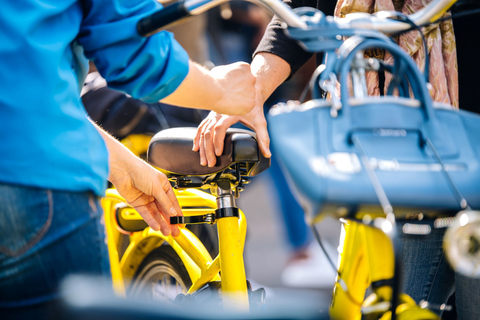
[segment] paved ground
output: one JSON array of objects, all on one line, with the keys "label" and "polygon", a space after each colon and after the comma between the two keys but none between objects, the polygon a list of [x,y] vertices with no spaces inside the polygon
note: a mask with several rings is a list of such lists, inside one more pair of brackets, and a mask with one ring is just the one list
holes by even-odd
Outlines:
[{"label": "paved ground", "polygon": [[[286,289],[280,281],[280,275],[289,256],[289,252],[280,217],[277,213],[276,194],[272,187],[272,182],[269,173],[262,173],[262,175],[255,177],[237,201],[237,206],[242,209],[247,217],[248,227],[245,249],[245,259],[247,278],[254,281],[254,285],[260,285],[267,288],[267,297],[279,294],[290,296],[294,295],[305,294],[319,301],[319,306],[326,306],[330,297],[331,289],[301,291]],[[340,227],[339,221],[327,219],[318,226],[322,237],[332,245],[337,247]]]}]

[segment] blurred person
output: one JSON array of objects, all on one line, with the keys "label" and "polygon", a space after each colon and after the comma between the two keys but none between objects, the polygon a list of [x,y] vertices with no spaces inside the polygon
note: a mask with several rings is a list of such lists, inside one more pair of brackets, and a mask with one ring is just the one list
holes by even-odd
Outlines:
[{"label": "blurred person", "polygon": [[166,176],[135,156],[121,144],[87,119],[80,98],[80,90],[87,72],[87,59],[92,60],[111,87],[148,102],[161,100],[170,104],[236,114],[246,113],[254,106],[254,79],[247,63],[238,63],[208,70],[190,61],[187,54],[168,32],[161,32],[147,39],[137,35],[136,24],[141,18],[161,8],[160,4],[152,0],[110,1],[39,1],[29,0],[20,2],[11,1],[4,3],[0,17],[0,58],[4,62],[0,67],[0,78],[4,80],[0,89],[0,134],[4,137],[0,149],[0,313],[3,319],[46,319],[58,298],[58,287],[63,278],[74,273],[109,276],[110,272],[104,230],[101,221],[102,212],[98,199],[104,194],[107,178],[114,184],[119,192],[142,216],[150,226],[166,235],[178,236],[179,227],[169,225],[168,218],[182,213]]},{"label": "blurred person", "polygon": [[[267,126],[264,114],[264,102],[279,85],[291,77],[313,54],[304,51],[295,41],[288,38],[284,33],[279,19],[274,17],[254,55],[250,68],[257,79],[256,86],[256,107],[246,116],[228,116],[211,112],[198,128],[193,149],[200,152],[201,164],[211,166],[215,163],[217,154],[221,154],[226,129],[235,123],[240,122],[256,131],[260,149],[266,157],[271,156]],[[435,229],[425,242],[402,234],[401,241],[403,292],[407,293],[418,303],[423,300],[428,301],[436,313],[442,314],[443,310],[439,307],[446,302],[451,294],[456,290],[456,306],[458,317],[462,319],[480,319],[480,312],[477,307],[480,297],[480,280],[471,279],[453,271],[443,255],[442,243],[445,229]],[[451,19],[423,28],[430,54],[430,77],[433,88],[431,92],[434,101],[446,103],[458,109],[458,79],[455,40]],[[292,7],[309,6],[319,9],[327,15],[334,13],[340,17],[352,12],[373,12],[385,10],[395,10],[408,15],[422,8],[428,3],[410,0],[401,1],[381,0],[372,0],[360,2],[338,1],[293,0],[285,2]],[[421,35],[412,32],[399,36],[397,43],[411,55],[418,65],[422,66],[425,59],[425,49],[422,45]],[[382,83],[376,74],[367,75],[369,95],[379,95],[383,90]],[[321,63],[321,55],[317,54],[317,64]],[[405,221],[398,222],[400,228]],[[422,223],[433,223],[433,221],[422,221]],[[384,82],[388,85],[387,77]]]}]

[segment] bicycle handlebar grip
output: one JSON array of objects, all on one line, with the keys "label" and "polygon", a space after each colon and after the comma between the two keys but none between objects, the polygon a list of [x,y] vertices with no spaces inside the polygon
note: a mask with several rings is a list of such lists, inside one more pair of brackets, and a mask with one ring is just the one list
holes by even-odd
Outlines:
[{"label": "bicycle handlebar grip", "polygon": [[152,14],[141,19],[137,24],[137,30],[138,34],[144,37],[150,36],[172,25],[180,20],[191,16],[190,12],[186,7],[184,1],[179,1],[167,6],[156,12]]}]

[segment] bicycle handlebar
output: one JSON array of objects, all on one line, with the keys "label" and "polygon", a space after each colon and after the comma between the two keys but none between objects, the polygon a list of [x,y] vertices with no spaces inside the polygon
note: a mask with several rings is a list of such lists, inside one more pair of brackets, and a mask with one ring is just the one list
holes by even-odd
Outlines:
[{"label": "bicycle handlebar", "polygon": [[[146,37],[169,27],[191,16],[198,15],[212,8],[231,0],[181,0],[162,9],[140,20],[137,25],[137,30],[140,35]],[[359,29],[374,30],[389,34],[406,30],[412,27],[410,24],[390,19],[380,12],[374,15],[366,13],[355,13],[349,14],[344,18],[338,18],[334,21],[340,29]],[[296,14],[292,9],[280,0],[246,0],[263,7],[278,17],[290,27],[304,29],[309,29],[305,19]],[[409,16],[413,23],[420,25],[434,21],[446,12],[457,0],[434,0],[421,10]]]},{"label": "bicycle handlebar", "polygon": [[[165,7],[165,8],[152,14],[140,20],[137,25],[137,30],[140,35],[146,37],[165,29],[191,16],[198,15],[210,9],[231,0],[181,0]],[[290,27],[295,27],[304,29],[308,28],[306,22],[299,16],[293,12],[293,10],[280,0],[246,0],[260,6],[275,14]]]},{"label": "bicycle handlebar", "polygon": [[137,31],[141,36],[146,37],[150,36],[155,33],[160,31],[186,18],[191,16],[190,12],[185,5],[185,1],[179,1],[168,6],[152,14],[141,19],[137,24]]}]

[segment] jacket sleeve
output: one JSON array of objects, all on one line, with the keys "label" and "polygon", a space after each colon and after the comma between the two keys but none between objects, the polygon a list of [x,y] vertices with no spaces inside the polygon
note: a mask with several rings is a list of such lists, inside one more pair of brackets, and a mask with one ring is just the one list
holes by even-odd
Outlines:
[{"label": "jacket sleeve", "polygon": [[[254,55],[260,52],[265,52],[277,55],[288,63],[291,68],[291,76],[297,72],[311,57],[314,53],[307,52],[294,40],[288,38],[281,26],[282,21],[278,17],[274,16],[268,27],[262,39],[254,53]],[[323,11],[326,15],[333,15],[335,4],[335,0],[282,0],[293,8],[308,6],[309,7],[318,8]]]},{"label": "jacket sleeve", "polygon": [[77,41],[84,49],[86,57],[94,62],[100,74],[104,77],[111,88],[125,92],[136,98],[149,102],[155,102],[169,95],[179,86],[188,73],[188,55],[176,41],[171,33],[164,31],[147,38],[142,37],[136,33],[136,24],[141,18],[163,7],[154,0],[121,0],[116,1],[98,0],[83,1],[84,16]]}]

